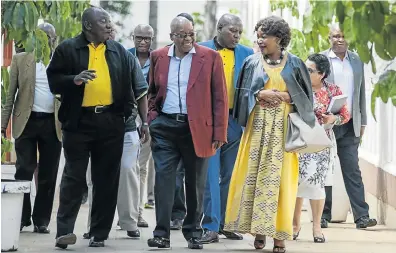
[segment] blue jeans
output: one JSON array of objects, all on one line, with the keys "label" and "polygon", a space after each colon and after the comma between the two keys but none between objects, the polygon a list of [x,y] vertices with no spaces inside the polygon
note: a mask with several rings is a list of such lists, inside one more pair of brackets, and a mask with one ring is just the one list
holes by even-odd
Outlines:
[{"label": "blue jeans", "polygon": [[225,217],[225,213],[227,202],[228,192],[234,166],[237,155],[242,134],[242,127],[236,123],[235,119],[230,115],[228,123],[228,128],[227,137],[228,143],[224,145],[218,150],[216,154],[209,159],[209,164],[204,199],[204,217],[202,223],[202,228],[218,232],[220,228],[224,228]]}]

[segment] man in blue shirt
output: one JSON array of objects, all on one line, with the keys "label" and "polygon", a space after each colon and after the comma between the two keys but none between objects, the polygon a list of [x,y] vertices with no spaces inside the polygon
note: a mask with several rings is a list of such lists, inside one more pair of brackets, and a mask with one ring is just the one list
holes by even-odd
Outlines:
[{"label": "man in blue shirt", "polygon": [[[148,227],[148,223],[144,219],[142,215],[143,211],[143,204],[145,192],[146,184],[146,180],[149,169],[153,171],[149,173],[151,177],[147,179],[152,183],[148,183],[147,192],[148,192],[148,203],[153,202],[154,196],[149,197],[150,192],[152,194],[154,190],[154,173],[153,162],[150,162],[151,158],[151,154],[150,141],[142,145],[138,163],[139,168],[138,170],[140,175],[135,175],[140,178],[140,193],[138,198],[134,195],[134,200],[139,207],[139,214],[137,224],[138,227]],[[153,28],[149,25],[145,24],[138,24],[134,30],[133,34],[133,38],[135,47],[128,50],[137,57],[141,67],[142,72],[147,82],[148,82],[148,74],[150,67],[150,59],[149,59],[151,48],[152,41],[154,37],[154,32]],[[141,124],[141,120],[139,116],[137,119],[138,124]]]},{"label": "man in blue shirt", "polygon": [[[236,123],[235,119],[230,114],[228,122],[227,143],[220,148],[214,156],[210,158],[204,200],[204,217],[202,223],[204,229],[204,233],[201,240],[202,243],[211,243],[219,241],[219,234],[222,234],[229,239],[236,240],[243,240],[242,235],[233,232],[223,231],[229,186],[242,134],[242,127]],[[240,18],[231,14],[225,14],[219,20],[217,27],[217,36],[213,39],[199,44],[210,48],[219,52],[222,58],[224,67],[224,72],[226,79],[230,113],[233,107],[234,93],[240,70],[241,70],[244,59],[253,53],[252,49],[238,43],[241,37],[243,30],[242,22]]]}]

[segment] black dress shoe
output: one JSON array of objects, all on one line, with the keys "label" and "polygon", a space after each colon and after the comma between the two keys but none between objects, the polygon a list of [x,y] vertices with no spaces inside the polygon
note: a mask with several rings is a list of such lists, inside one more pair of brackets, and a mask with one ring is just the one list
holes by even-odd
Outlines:
[{"label": "black dress shoe", "polygon": [[240,234],[235,232],[225,231],[222,229],[219,231],[219,235],[220,234],[224,235],[227,239],[234,240],[243,240],[243,236]]},{"label": "black dress shoe", "polygon": [[67,249],[68,245],[64,244],[61,244],[57,243],[56,242],[55,247],[62,249]]},{"label": "black dress shoe", "polygon": [[146,220],[143,220],[145,219],[141,216],[139,216],[138,219],[137,226],[140,227],[149,227],[149,226]]},{"label": "black dress shoe", "polygon": [[188,248],[191,249],[203,249],[203,244],[199,239],[195,238],[190,238],[188,241]]},{"label": "black dress shoe", "polygon": [[34,233],[49,234],[50,232],[50,231],[47,226],[34,226],[34,231],[33,231]]},{"label": "black dress shoe", "polygon": [[136,231],[127,231],[127,235],[132,238],[140,238],[140,231],[138,230],[134,230]]},{"label": "black dress shoe", "polygon": [[88,233],[84,233],[83,235],[83,239],[90,239],[91,237],[89,231]]},{"label": "black dress shoe", "polygon": [[96,237],[91,237],[91,238],[89,242],[89,247],[104,247],[105,245],[104,240],[100,240],[95,238]]},{"label": "black dress shoe", "polygon": [[77,238],[75,234],[69,233],[71,234],[64,235],[57,238],[56,237],[56,242],[55,247],[62,248],[60,249],[65,249],[69,246],[67,245],[72,245],[76,243]]},{"label": "black dress shoe", "polygon": [[28,227],[32,225],[32,223],[29,219],[29,221],[25,222],[22,221],[20,226],[20,230],[21,232],[24,227]]},{"label": "black dress shoe", "polygon": [[362,229],[375,226],[377,225],[377,220],[375,219],[371,219],[367,216],[365,216],[360,218],[355,222],[356,224],[356,228],[358,229]]},{"label": "black dress shoe", "polygon": [[327,220],[323,218],[321,218],[321,228],[328,228],[328,220]]},{"label": "black dress shoe", "polygon": [[173,230],[181,230],[183,225],[183,220],[176,219],[172,221],[171,222],[170,229]]},{"label": "black dress shoe", "polygon": [[170,240],[168,238],[158,237],[153,237],[155,238],[148,239],[148,241],[147,242],[149,247],[164,248],[170,248]]},{"label": "black dress shoe", "polygon": [[203,243],[201,244],[207,244],[219,242],[219,236],[217,232],[208,230],[204,230],[204,232],[200,241]]}]

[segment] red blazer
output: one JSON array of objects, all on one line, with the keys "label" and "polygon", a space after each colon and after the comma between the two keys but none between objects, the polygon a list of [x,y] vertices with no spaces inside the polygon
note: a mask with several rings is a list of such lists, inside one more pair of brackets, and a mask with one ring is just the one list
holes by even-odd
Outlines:
[{"label": "red blazer", "polygon": [[[215,154],[216,150],[211,147],[214,140],[226,142],[227,138],[228,117],[229,115],[228,100],[222,60],[218,52],[194,43],[196,52],[193,56],[186,97],[186,102],[188,110],[188,120],[196,154],[200,157],[209,157]],[[167,87],[170,58],[168,54],[169,47],[165,47],[154,51],[150,55],[150,61],[148,103],[148,121],[149,123],[156,118],[161,111],[167,94]]]}]

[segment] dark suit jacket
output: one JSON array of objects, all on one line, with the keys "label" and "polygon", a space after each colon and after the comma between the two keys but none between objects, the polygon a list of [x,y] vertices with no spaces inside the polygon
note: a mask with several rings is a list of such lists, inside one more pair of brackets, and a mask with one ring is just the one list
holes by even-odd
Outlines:
[{"label": "dark suit jacket", "polygon": [[[215,154],[216,150],[212,149],[212,143],[214,140],[221,141],[227,141],[227,135],[228,118],[229,112],[226,85],[222,60],[218,52],[208,48],[194,44],[196,52],[192,58],[192,62],[186,97],[189,124],[196,154],[200,157],[209,157]],[[149,89],[148,93],[149,105],[149,109],[148,122],[153,121],[161,111],[166,97],[167,91],[168,74],[170,62],[170,58],[168,54],[169,47],[165,47],[152,52],[150,57],[151,61],[151,65],[149,75]]]},{"label": "dark suit jacket", "polygon": [[[84,95],[85,83],[79,86],[74,83],[74,77],[83,71],[88,69],[89,55],[88,42],[83,33],[74,38],[66,40],[57,47],[47,70],[47,74],[50,88],[52,93],[61,95],[62,101],[59,111],[59,119],[62,123],[62,129],[73,131],[78,129],[78,124],[80,116],[82,103]],[[113,105],[115,113],[123,114],[126,120],[130,117],[136,103],[135,99],[144,93],[146,89],[136,86],[137,80],[141,80],[143,76],[140,70],[139,64],[135,56],[128,52],[122,45],[117,42],[112,40],[105,41],[106,47],[105,55],[109,70],[111,81],[113,100]]]},{"label": "dark suit jacket", "polygon": [[[361,126],[367,125],[366,99],[365,88],[364,65],[357,54],[353,52],[348,50],[348,55],[350,59],[350,63],[353,71],[354,81],[354,89],[352,107],[351,118],[353,121],[354,132],[356,137],[360,137],[360,132]],[[327,77],[327,81],[334,84],[334,74],[333,67],[331,63],[331,59],[329,58],[331,69],[331,74]],[[342,135],[340,126],[334,126],[334,132],[337,138]],[[329,57],[330,48],[327,50],[320,53],[328,57]]]}]

